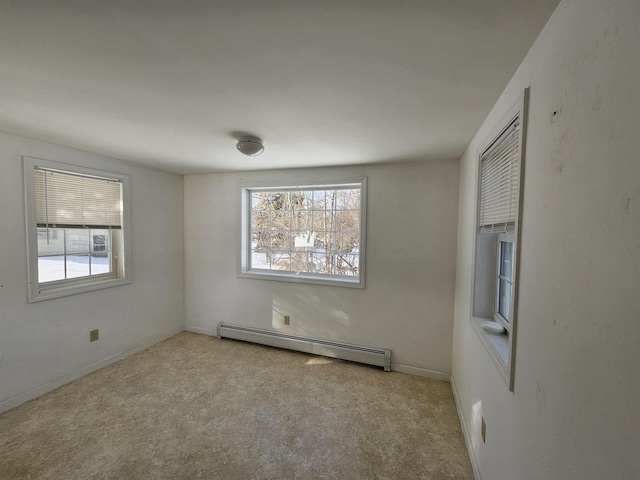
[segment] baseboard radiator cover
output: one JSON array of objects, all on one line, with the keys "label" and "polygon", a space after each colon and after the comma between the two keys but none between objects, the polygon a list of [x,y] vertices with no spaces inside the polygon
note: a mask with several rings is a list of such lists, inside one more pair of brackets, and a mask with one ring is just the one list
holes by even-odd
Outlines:
[{"label": "baseboard radiator cover", "polygon": [[278,332],[220,322],[217,328],[217,337],[221,339],[226,338],[245,341],[285,349],[372,365],[382,367],[387,371],[391,371],[391,350],[367,347],[285,334]]}]

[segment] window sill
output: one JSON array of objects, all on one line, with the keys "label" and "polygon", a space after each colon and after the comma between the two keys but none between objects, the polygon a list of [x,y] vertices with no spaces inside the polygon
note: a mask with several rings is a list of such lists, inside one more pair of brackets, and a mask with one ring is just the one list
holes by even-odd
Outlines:
[{"label": "window sill", "polygon": [[131,283],[131,280],[124,278],[111,278],[102,280],[76,284],[55,286],[47,288],[46,286],[37,286],[29,291],[29,303],[37,302],[76,294],[108,288]]},{"label": "window sill", "polygon": [[268,272],[249,271],[251,272],[242,272],[238,274],[238,278],[256,279],[305,284],[310,284],[328,286],[354,288],[365,288],[364,281],[356,277],[346,278],[322,278],[300,274],[280,274]]},{"label": "window sill", "polygon": [[505,333],[497,334],[488,332],[482,328],[482,323],[490,319],[479,317],[472,317],[471,322],[482,343],[499,372],[503,378],[508,387],[512,390],[509,367],[509,336]]}]

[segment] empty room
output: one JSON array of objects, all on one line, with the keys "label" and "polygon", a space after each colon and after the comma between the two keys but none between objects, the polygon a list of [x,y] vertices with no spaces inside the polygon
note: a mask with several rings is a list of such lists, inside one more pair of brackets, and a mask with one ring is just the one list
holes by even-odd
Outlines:
[{"label": "empty room", "polygon": [[0,0],[0,479],[322,479],[631,480],[640,478],[640,93],[640,0],[354,0],[336,1],[254,0]]}]

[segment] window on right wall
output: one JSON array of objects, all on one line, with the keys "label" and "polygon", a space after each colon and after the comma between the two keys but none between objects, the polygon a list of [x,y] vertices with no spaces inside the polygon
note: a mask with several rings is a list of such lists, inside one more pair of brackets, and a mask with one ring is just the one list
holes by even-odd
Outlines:
[{"label": "window on right wall", "polygon": [[526,117],[528,88],[518,103],[512,107],[494,132],[483,145],[478,154],[479,164],[477,219],[475,243],[472,321],[483,343],[511,391],[514,391],[514,373],[517,315],[519,246]]}]

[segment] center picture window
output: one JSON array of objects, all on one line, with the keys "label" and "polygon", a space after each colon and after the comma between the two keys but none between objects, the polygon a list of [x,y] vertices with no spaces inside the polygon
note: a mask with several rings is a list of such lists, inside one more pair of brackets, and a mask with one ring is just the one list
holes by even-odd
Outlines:
[{"label": "center picture window", "polygon": [[364,218],[365,180],[353,183],[274,187],[242,187],[242,231],[241,276],[288,281],[355,286],[364,286],[364,257],[363,253],[365,226]]}]

